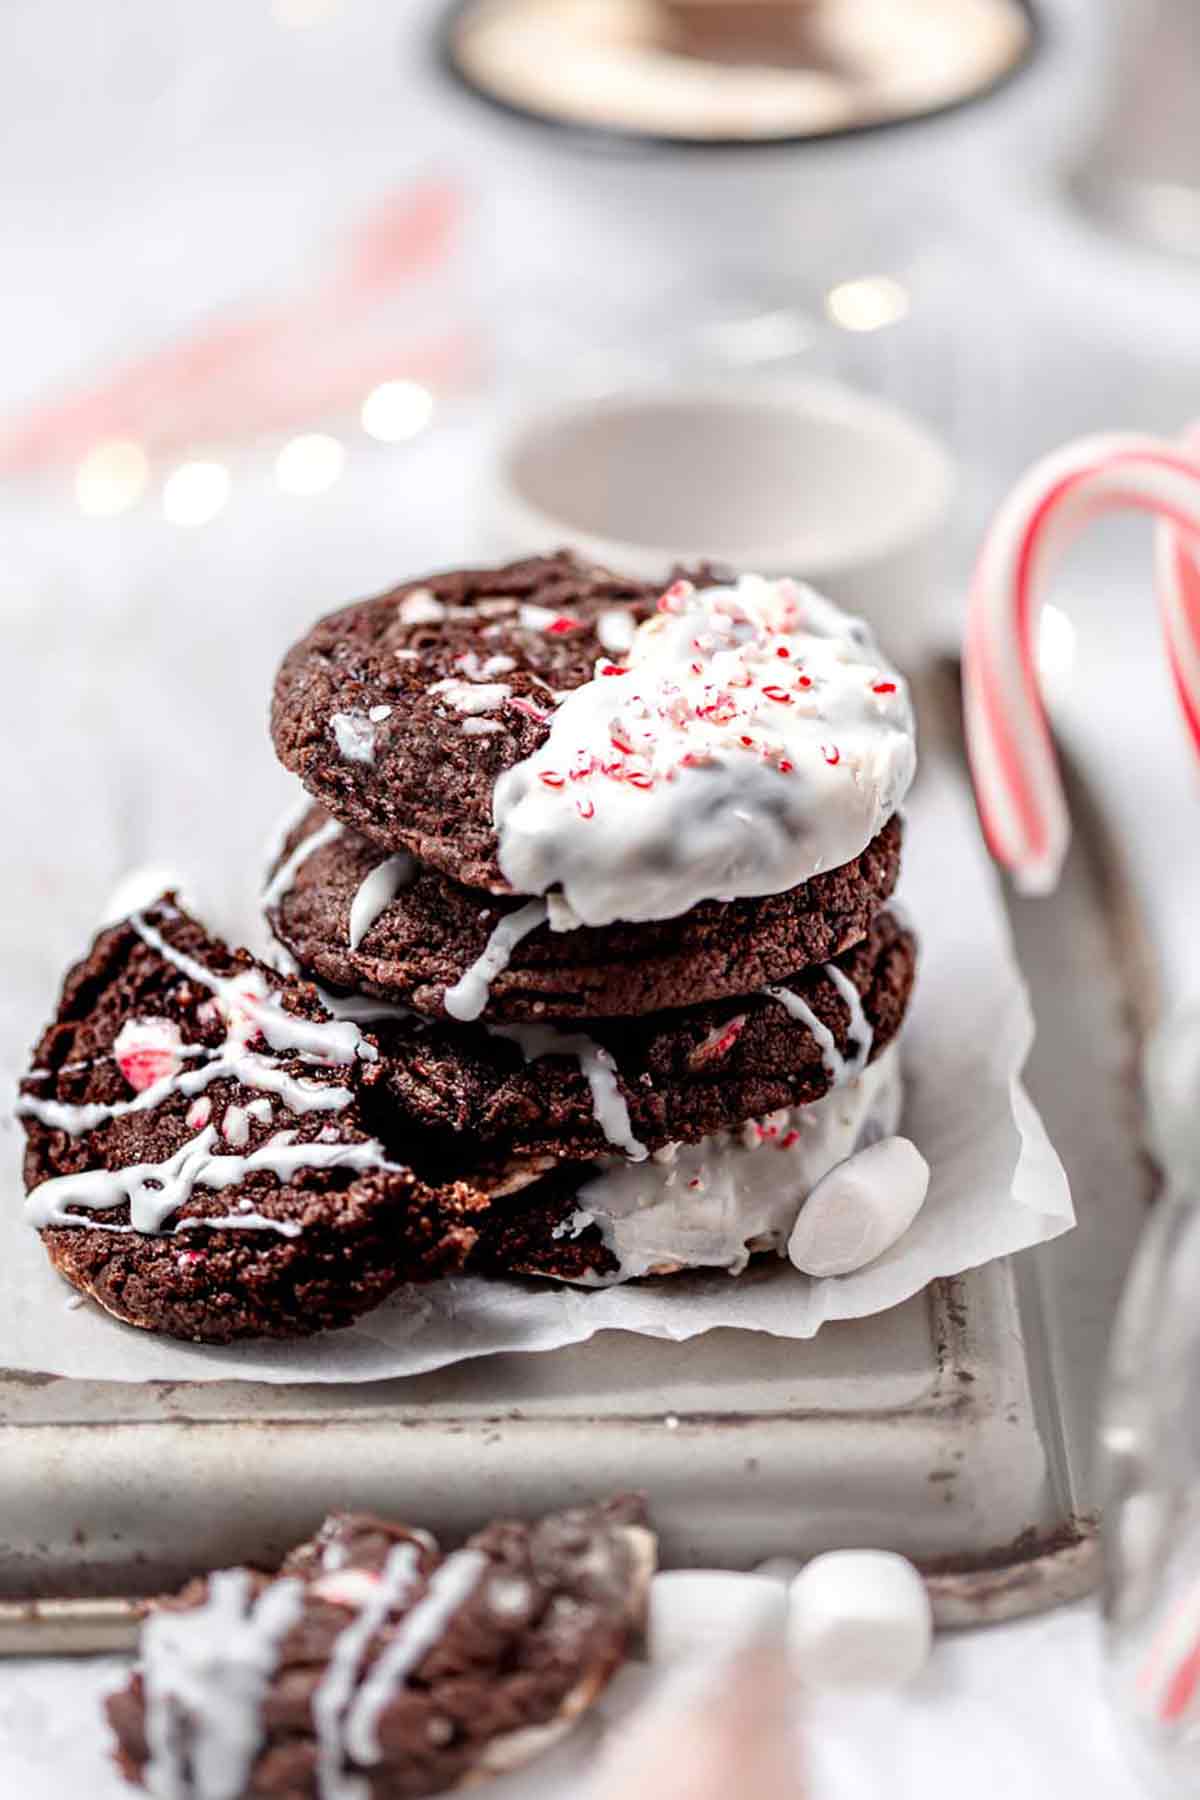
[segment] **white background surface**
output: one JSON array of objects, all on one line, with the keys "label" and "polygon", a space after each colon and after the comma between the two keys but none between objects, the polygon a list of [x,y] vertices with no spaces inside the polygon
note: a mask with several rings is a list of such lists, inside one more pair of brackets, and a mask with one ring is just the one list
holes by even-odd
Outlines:
[{"label": "white background surface", "polygon": [[[472,149],[432,95],[417,58],[428,0],[345,0],[308,31],[284,28],[266,0],[130,0],[117,11],[42,0],[9,0],[0,29],[0,98],[6,125],[5,259],[0,301],[3,409],[158,341],[249,290],[299,280],[314,242],[416,169],[462,160]],[[270,614],[260,639],[278,644],[322,607],[473,547],[472,483],[487,445],[474,414],[463,409],[417,447],[388,453],[356,445],[345,487],[309,502],[273,494],[262,458],[238,459],[233,502],[216,525],[187,535],[156,517],[153,497],[124,521],[73,520],[68,481],[0,493],[6,538],[0,601],[25,701],[33,665],[51,670],[32,703],[10,708],[21,742],[3,761],[5,820],[20,855],[4,925],[9,997],[3,1051],[19,1051],[114,876],[147,855],[191,866],[215,833],[248,863],[286,785],[266,753],[260,724],[271,658],[232,653],[219,693],[187,695],[188,658],[197,639],[235,630],[243,608]],[[1029,456],[1078,430],[1120,425],[1175,429],[1200,408],[1195,282],[1170,266],[1107,246],[1072,220],[1055,198],[1047,159],[1081,134],[1098,79],[1097,7],[1056,0],[1057,39],[1020,112],[955,191],[959,228],[930,261],[935,323],[868,372],[947,431],[967,470],[955,547],[959,561],[984,512]],[[921,1689],[902,1702],[849,1702],[815,1732],[814,1790],[820,1797],[920,1796],[949,1782],[982,1800],[1045,1795],[1134,1796],[1099,1699],[1092,1618],[1084,1610],[944,1642]],[[1120,531],[1103,536],[1069,571],[1062,598],[1080,626],[1080,656],[1063,723],[1103,782],[1153,919],[1173,994],[1200,988],[1190,895],[1200,892],[1200,809],[1156,646],[1150,640],[1146,540]],[[104,1769],[95,1699],[110,1666],[11,1663],[0,1669],[0,1794],[120,1793]],[[527,271],[519,240],[496,252],[487,223],[500,210],[538,237],[540,200],[526,169],[473,125],[474,170],[495,183],[459,279],[435,305],[506,324],[500,362],[579,355],[579,341],[547,300],[523,333],[515,300]],[[245,747],[245,787],[236,797],[205,788],[203,742],[186,727],[199,714]],[[586,230],[557,270],[583,318],[615,284],[611,265],[588,269]],[[191,780],[167,804],[153,775],[159,745],[186,743]],[[93,798],[88,829],[65,843],[42,827],[82,784]],[[96,753],[83,758],[59,725],[83,707]],[[141,806],[115,811],[107,771],[117,758]]]}]

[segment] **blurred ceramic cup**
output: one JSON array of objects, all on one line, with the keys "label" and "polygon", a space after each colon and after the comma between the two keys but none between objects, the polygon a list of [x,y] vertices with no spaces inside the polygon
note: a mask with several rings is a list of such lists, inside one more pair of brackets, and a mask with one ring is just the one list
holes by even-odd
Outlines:
[{"label": "blurred ceramic cup", "polygon": [[656,579],[675,563],[708,559],[758,573],[797,575],[869,620],[888,649],[909,660],[954,636],[957,622],[940,568],[943,532],[954,484],[951,458],[925,426],[883,402],[827,380],[760,381],[630,385],[561,399],[521,412],[503,429],[488,479],[483,516],[491,550],[516,556],[565,545],[620,571]]},{"label": "blurred ceramic cup", "polygon": [[874,268],[899,266],[930,237],[956,185],[971,185],[967,168],[1008,142],[1027,110],[1024,82],[1013,84],[1016,101],[982,103],[1031,60],[1037,31],[1026,0],[766,0],[453,0],[440,35],[441,64],[459,94],[476,104],[459,112],[473,144],[498,242],[518,242],[530,277],[563,276],[584,259],[591,273],[618,270],[625,290],[650,269],[709,270],[827,284]]}]

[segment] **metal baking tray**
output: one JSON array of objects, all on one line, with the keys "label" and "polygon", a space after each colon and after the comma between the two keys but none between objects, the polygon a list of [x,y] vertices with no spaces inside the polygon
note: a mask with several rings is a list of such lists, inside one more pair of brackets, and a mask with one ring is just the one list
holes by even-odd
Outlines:
[{"label": "metal baking tray", "polygon": [[[367,1507],[415,1519],[453,1540],[500,1513],[528,1513],[633,1485],[648,1492],[666,1563],[748,1566],[772,1554],[803,1556],[838,1545],[887,1545],[916,1559],[929,1573],[940,1622],[963,1625],[1034,1611],[1086,1592],[1098,1577],[1097,1525],[1090,1462],[1091,1430],[1109,1323],[1154,1179],[1142,1152],[1135,1072],[1154,985],[1152,960],[1105,824],[1077,777],[1072,781],[1076,840],[1060,891],[1051,900],[1012,905],[1012,923],[1039,1022],[1028,1082],[1071,1177],[1080,1224],[1067,1238],[932,1288],[883,1316],[827,1326],[809,1343],[722,1330],[679,1346],[613,1332],[556,1353],[487,1358],[414,1379],[350,1387],[185,1383],[109,1384],[0,1372],[0,1651],[89,1651],[130,1642],[140,1600],[205,1567],[243,1560],[271,1564],[333,1507]],[[961,757],[954,672],[941,668],[920,684],[924,756]]]}]

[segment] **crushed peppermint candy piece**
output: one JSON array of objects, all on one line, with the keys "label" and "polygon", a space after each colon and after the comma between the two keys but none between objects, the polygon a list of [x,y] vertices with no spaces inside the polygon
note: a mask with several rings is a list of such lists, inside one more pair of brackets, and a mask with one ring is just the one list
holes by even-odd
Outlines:
[{"label": "crushed peppermint candy piece", "polygon": [[357,1611],[368,1603],[379,1587],[380,1573],[362,1568],[348,1568],[323,1575],[309,1586],[310,1596],[338,1606]]},{"label": "crushed peppermint candy piece", "polygon": [[714,1028],[688,1056],[688,1068],[694,1070],[703,1067],[725,1056],[740,1036],[747,1022],[747,1015],[743,1013]]},{"label": "crushed peppermint candy piece", "polygon": [[416,589],[404,597],[398,605],[397,611],[400,622],[407,625],[432,624],[441,622],[446,617],[446,607],[428,589]]},{"label": "crushed peppermint candy piece", "polygon": [[125,1079],[133,1089],[139,1093],[177,1074],[182,1064],[182,1039],[179,1025],[162,1017],[142,1020],[127,1020],[113,1042],[113,1055]]},{"label": "crushed peppermint candy piece", "polygon": [[340,712],[332,715],[330,725],[340,754],[345,761],[367,764],[373,764],[375,756],[375,730],[368,717],[362,714]]},{"label": "crushed peppermint candy piece", "polygon": [[510,695],[511,688],[505,683],[476,684],[470,681],[447,677],[431,685],[428,691],[439,696],[452,708],[462,714],[470,716],[496,712]]}]

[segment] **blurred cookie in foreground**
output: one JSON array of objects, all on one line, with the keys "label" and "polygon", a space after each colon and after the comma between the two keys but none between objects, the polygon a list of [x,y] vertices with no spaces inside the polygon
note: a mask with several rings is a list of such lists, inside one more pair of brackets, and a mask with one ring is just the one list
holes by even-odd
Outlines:
[{"label": "blurred cookie in foreground", "polygon": [[534,1524],[496,1521],[448,1555],[427,1532],[371,1516],[335,1515],[273,1575],[241,1567],[204,1576],[156,1607],[143,1627],[140,1662],[129,1684],[106,1702],[125,1778],[171,1800],[405,1800],[470,1785],[519,1767],[556,1743],[596,1699],[641,1634],[657,1547],[639,1498],[624,1498],[549,1515]]}]

